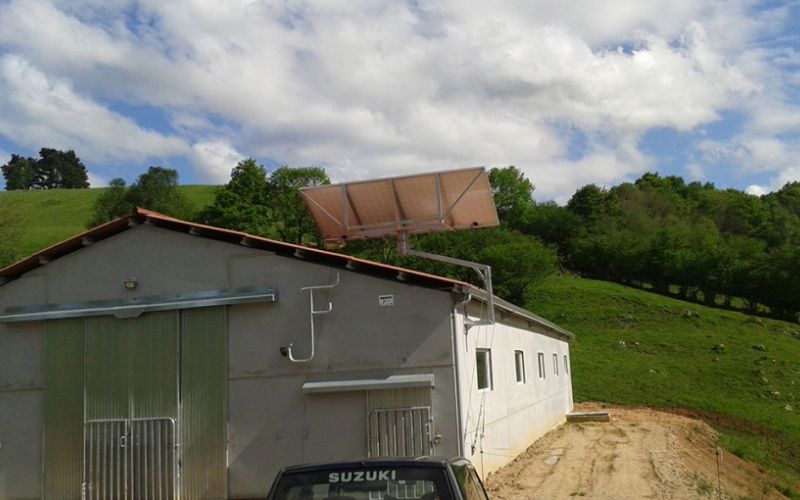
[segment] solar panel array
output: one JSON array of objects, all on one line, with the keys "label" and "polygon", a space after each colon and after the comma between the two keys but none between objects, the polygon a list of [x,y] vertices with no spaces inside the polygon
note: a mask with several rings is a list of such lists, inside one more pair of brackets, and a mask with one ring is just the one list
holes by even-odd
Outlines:
[{"label": "solar panel array", "polygon": [[395,236],[401,232],[412,234],[495,226],[499,225],[488,177],[483,167],[472,168],[391,178],[305,188],[301,193],[325,241],[334,241]]}]

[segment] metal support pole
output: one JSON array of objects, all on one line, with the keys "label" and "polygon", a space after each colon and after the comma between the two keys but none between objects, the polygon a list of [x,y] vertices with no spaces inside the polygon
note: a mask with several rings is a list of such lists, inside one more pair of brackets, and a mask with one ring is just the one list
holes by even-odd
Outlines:
[{"label": "metal support pole", "polygon": [[492,284],[491,266],[464,260],[420,251],[410,248],[409,236],[407,231],[402,231],[398,234],[397,243],[398,253],[401,255],[408,255],[460,266],[469,268],[475,270],[482,279],[487,297],[487,318],[474,321],[465,321],[467,327],[483,325],[490,325],[495,323],[494,306]]}]

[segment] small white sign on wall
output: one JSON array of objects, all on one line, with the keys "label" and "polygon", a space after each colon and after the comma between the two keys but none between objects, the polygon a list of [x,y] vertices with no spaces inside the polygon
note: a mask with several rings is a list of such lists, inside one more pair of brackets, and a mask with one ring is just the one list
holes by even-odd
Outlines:
[{"label": "small white sign on wall", "polygon": [[394,306],[394,296],[392,295],[379,295],[378,300],[379,306],[381,307],[385,307]]}]

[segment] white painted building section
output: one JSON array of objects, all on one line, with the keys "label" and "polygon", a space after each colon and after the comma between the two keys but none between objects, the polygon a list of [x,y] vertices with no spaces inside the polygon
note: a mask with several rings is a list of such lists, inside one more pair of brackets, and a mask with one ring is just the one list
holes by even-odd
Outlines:
[{"label": "white painted building section", "polygon": [[[565,339],[538,332],[536,327],[516,316],[498,314],[496,324],[465,327],[463,310],[456,313],[456,368],[458,372],[460,412],[464,455],[472,461],[480,472],[485,475],[508,463],[540,437],[565,421],[566,414],[573,409],[569,342]],[[470,310],[470,321],[476,321],[480,311]],[[479,363],[478,356],[483,358]]]}]

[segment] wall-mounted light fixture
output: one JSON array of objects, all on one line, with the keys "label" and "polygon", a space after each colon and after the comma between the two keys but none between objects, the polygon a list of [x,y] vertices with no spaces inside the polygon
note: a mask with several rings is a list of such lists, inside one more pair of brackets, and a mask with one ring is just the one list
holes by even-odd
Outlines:
[{"label": "wall-mounted light fixture", "polygon": [[131,277],[124,280],[123,283],[124,288],[128,290],[133,290],[137,288],[138,283],[136,278],[135,277]]}]

